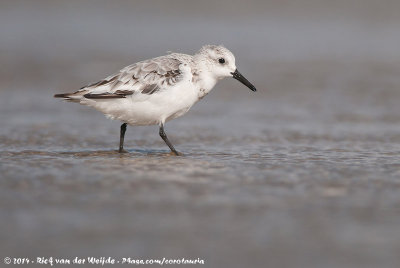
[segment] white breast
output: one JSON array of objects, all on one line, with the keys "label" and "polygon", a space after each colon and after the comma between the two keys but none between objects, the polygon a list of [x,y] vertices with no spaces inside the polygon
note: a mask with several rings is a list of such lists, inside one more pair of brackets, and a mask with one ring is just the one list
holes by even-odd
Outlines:
[{"label": "white breast", "polygon": [[201,100],[203,98],[212,90],[215,85],[217,81],[211,74],[207,73],[201,73],[199,76],[199,78],[197,82],[196,80],[197,96],[197,101]]}]

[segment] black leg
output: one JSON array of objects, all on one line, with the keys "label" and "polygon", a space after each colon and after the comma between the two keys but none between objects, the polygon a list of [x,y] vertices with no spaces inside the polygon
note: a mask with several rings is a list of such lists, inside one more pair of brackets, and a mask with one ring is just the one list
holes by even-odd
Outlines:
[{"label": "black leg", "polygon": [[120,138],[119,153],[127,152],[123,149],[124,139],[124,138],[126,130],[127,123],[123,123],[120,128]]},{"label": "black leg", "polygon": [[159,130],[159,134],[164,141],[168,146],[173,153],[178,156],[179,155],[180,155],[175,149],[171,143],[168,139],[167,135],[165,134],[163,124],[161,124]]}]

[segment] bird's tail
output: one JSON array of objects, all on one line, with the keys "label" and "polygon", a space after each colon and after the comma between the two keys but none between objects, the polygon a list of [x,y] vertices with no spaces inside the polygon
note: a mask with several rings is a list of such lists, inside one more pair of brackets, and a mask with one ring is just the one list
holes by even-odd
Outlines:
[{"label": "bird's tail", "polygon": [[57,98],[69,98],[69,96],[72,96],[70,95],[74,93],[62,93],[60,94],[55,94],[54,97]]},{"label": "bird's tail", "polygon": [[66,93],[56,94],[55,93],[54,98],[62,98],[67,101],[74,102],[80,102],[80,100],[85,93],[85,91],[76,91],[78,92],[70,93]]}]

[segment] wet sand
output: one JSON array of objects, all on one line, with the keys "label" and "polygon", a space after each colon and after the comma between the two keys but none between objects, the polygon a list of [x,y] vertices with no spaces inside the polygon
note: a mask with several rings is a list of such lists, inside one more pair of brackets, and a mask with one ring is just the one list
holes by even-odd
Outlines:
[{"label": "wet sand", "polygon": [[[171,156],[167,147],[158,135],[158,126],[128,127],[125,140],[126,154],[117,153],[120,124],[89,108],[51,98],[56,93],[76,89],[88,82],[96,80],[131,62],[124,54],[113,54],[95,53],[91,50],[77,51],[68,62],[68,55],[61,54],[57,61],[37,61],[33,52],[9,61],[10,68],[2,73],[0,99],[0,221],[2,257],[27,257],[48,256],[69,258],[79,256],[150,258],[204,258],[207,267],[395,267],[400,264],[400,126],[400,61],[377,54],[353,58],[339,57],[314,58],[246,57],[238,40],[236,50],[242,60],[241,72],[258,87],[258,93],[253,93],[233,79],[222,82],[186,115],[167,124],[166,131],[171,141],[184,157]],[[142,56],[137,49],[129,57],[135,59],[147,57],[147,49]],[[26,79],[19,80],[15,72],[19,67]]]}]

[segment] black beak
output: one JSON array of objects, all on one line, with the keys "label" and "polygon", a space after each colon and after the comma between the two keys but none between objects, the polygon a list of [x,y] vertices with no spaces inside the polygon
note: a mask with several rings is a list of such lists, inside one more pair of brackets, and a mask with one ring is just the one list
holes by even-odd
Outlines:
[{"label": "black beak", "polygon": [[236,79],[245,85],[250,89],[255,92],[256,90],[256,88],[241,74],[236,68],[235,72],[233,72],[231,73],[233,77],[234,78]]}]

